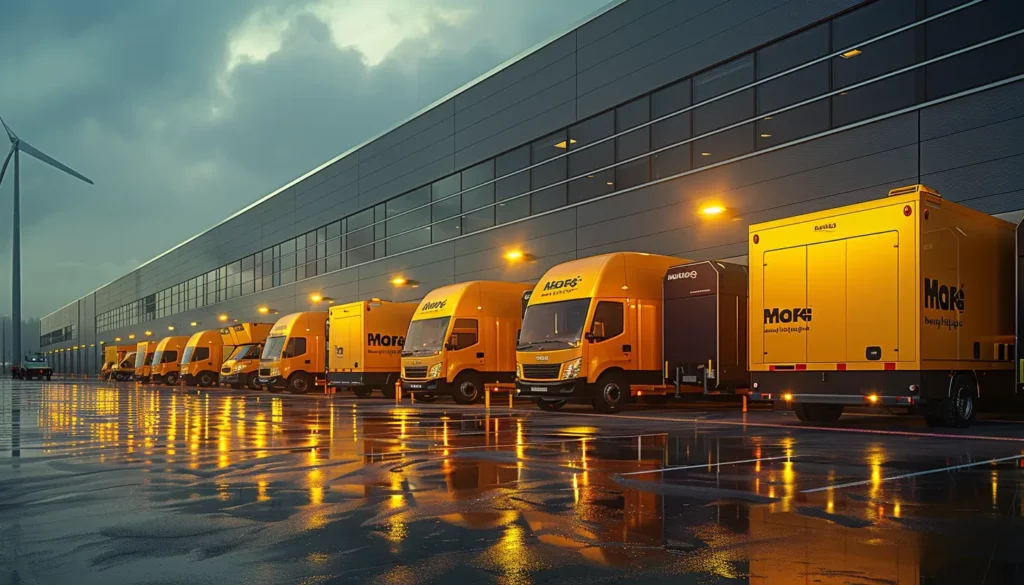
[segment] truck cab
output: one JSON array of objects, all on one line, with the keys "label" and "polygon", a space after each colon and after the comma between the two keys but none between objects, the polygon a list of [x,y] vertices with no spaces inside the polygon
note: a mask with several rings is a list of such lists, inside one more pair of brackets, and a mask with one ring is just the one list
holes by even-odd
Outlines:
[{"label": "truck cab", "polygon": [[298,312],[281,317],[270,331],[261,355],[258,381],[261,386],[271,391],[287,390],[295,394],[305,394],[314,388],[317,382],[324,378],[325,365],[327,312]]},{"label": "truck cab", "polygon": [[402,391],[415,393],[420,400],[432,401],[439,395],[451,395],[458,403],[469,404],[481,399],[486,388],[502,387],[514,389],[516,334],[522,322],[522,296],[533,287],[527,284],[491,281],[473,281],[441,287],[430,292],[419,305],[412,318],[402,351]]},{"label": "truck cab", "polygon": [[212,387],[218,383],[218,370],[223,362],[223,344],[219,330],[208,330],[195,333],[188,340],[181,355],[180,368],[180,376],[188,386]]},{"label": "truck cab", "polygon": [[135,370],[134,375],[135,379],[143,383],[149,383],[151,377],[153,358],[158,342],[150,340],[137,343],[136,353]]},{"label": "truck cab", "polygon": [[24,356],[18,368],[16,377],[24,380],[33,379],[41,379],[45,377],[46,380],[50,380],[53,372],[44,355],[35,353],[29,353]]},{"label": "truck cab", "polygon": [[222,328],[220,332],[222,343],[225,348],[232,347],[231,351],[224,351],[226,358],[220,368],[220,384],[236,388],[246,387],[252,390],[259,390],[258,378],[259,362],[264,345],[273,323],[238,323]]},{"label": "truck cab", "polygon": [[551,268],[538,283],[529,299],[517,348],[517,390],[519,396],[534,399],[543,410],[557,410],[570,401],[590,403],[600,412],[617,412],[633,397],[645,393],[652,402],[664,401],[667,389],[662,366],[663,321],[662,286],[667,269],[687,261],[680,258],[632,252],[620,252],[575,260]]},{"label": "truck cab", "polygon": [[180,370],[179,359],[189,338],[182,336],[171,336],[162,339],[157,346],[152,359],[151,380],[155,383],[163,383],[169,386],[176,385],[180,378]]},{"label": "truck cab", "polygon": [[110,375],[110,379],[117,381],[126,381],[130,380],[134,377],[136,358],[137,353],[134,349],[125,354],[123,359],[112,368]]}]

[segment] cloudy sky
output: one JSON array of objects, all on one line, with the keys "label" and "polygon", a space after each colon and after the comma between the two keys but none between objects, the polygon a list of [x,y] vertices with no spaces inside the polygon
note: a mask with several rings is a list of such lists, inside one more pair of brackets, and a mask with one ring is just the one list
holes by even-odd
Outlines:
[{"label": "cloudy sky", "polygon": [[[132,270],[146,260],[210,226],[295,177],[397,123],[428,104],[533,45],[567,29],[608,2],[602,0],[5,0],[0,32],[0,115],[22,138],[97,182],[93,188],[22,156],[23,313],[39,317]],[[10,311],[10,254],[11,178],[0,189],[0,314]]]}]

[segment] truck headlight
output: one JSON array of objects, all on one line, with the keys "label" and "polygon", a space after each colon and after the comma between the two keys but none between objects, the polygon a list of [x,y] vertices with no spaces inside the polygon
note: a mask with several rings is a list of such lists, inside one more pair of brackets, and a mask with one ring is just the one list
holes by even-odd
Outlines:
[{"label": "truck headlight", "polygon": [[239,373],[244,371],[246,366],[244,365],[246,364],[239,364],[234,366],[234,372]]},{"label": "truck headlight", "polygon": [[522,364],[517,362],[516,367],[516,377],[520,379],[522,379],[523,375],[522,370]]},{"label": "truck headlight", "polygon": [[428,379],[439,378],[441,375],[442,363],[438,362],[430,366],[427,377]]},{"label": "truck headlight", "polygon": [[579,357],[566,363],[562,374],[561,379],[565,380],[577,378],[579,374],[582,364],[582,357]]},{"label": "truck headlight", "polygon": [[273,376],[279,376],[280,374],[280,367],[271,367],[270,370],[270,375]]}]

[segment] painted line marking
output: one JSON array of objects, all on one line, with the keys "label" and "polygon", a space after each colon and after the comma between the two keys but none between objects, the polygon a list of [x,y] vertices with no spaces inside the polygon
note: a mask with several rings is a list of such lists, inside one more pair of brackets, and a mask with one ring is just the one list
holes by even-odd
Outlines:
[{"label": "painted line marking", "polygon": [[[879,482],[884,482],[956,470],[985,465],[1019,460],[1024,459],[1024,455],[1013,456],[993,459],[971,463],[945,467],[923,471],[904,474],[882,478]],[[799,493],[814,493],[818,492],[859,486],[873,483],[873,479],[859,481],[803,490]]]},{"label": "painted line marking", "polygon": [[636,475],[660,473],[674,471],[715,467],[753,463],[765,461],[773,461],[783,459],[790,459],[791,456],[784,456],[767,457],[715,463],[711,464],[706,463],[650,470],[645,470],[618,474],[621,476],[632,476]]}]

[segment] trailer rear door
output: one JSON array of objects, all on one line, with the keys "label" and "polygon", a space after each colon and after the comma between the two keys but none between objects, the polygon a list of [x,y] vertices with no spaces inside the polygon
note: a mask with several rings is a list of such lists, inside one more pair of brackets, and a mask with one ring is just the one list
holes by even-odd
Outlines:
[{"label": "trailer rear door", "polygon": [[364,358],[363,353],[365,348],[362,315],[356,311],[349,313],[336,313],[331,317],[329,330],[330,340],[329,344],[330,348],[330,371],[343,371],[357,369],[364,366]]},{"label": "trailer rear door", "polygon": [[764,254],[763,281],[763,316],[754,316],[763,318],[763,342],[765,363],[784,364],[805,363],[807,359],[806,323],[805,319],[807,304],[807,246],[799,246],[791,248],[769,251]]},{"label": "trailer rear door", "polygon": [[894,231],[847,239],[847,362],[877,361],[888,362],[898,361],[899,274],[898,233]]}]

